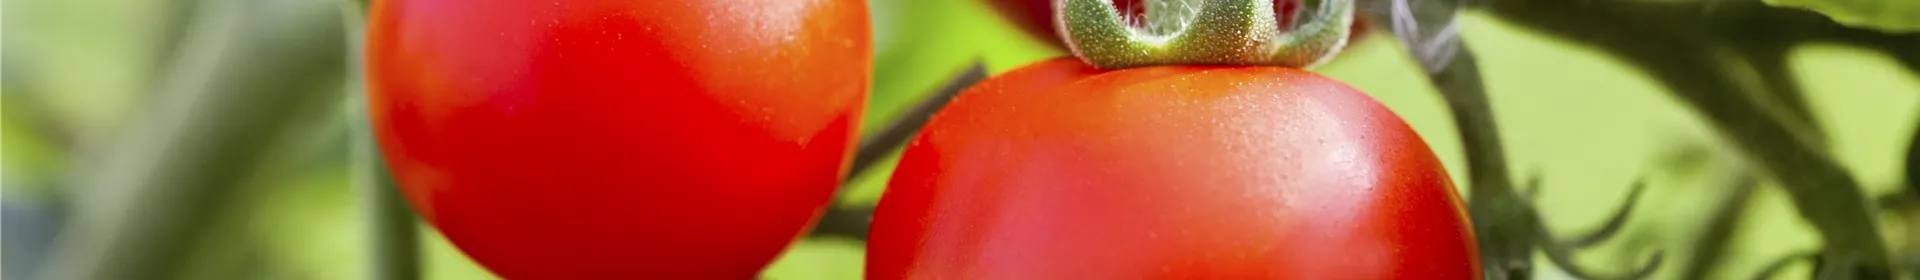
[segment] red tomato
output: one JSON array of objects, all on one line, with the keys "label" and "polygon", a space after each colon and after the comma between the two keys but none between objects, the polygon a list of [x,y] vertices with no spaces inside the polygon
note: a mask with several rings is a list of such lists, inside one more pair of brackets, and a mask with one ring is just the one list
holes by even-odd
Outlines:
[{"label": "red tomato", "polygon": [[[986,0],[996,10],[1018,27],[1056,46],[1063,47],[1062,42],[1055,28],[1051,6],[1055,0]],[[1137,19],[1144,14],[1144,2],[1153,0],[1114,0],[1117,8]],[[1280,17],[1279,22],[1291,22],[1289,18],[1299,6],[1299,1],[1275,0],[1275,7],[1280,11],[1275,17]],[[1353,25],[1350,30],[1348,47],[1359,41],[1369,29],[1367,23],[1355,16]]]},{"label": "red tomato", "polygon": [[517,279],[750,279],[813,221],[842,178],[869,85],[872,58],[866,0],[714,0],[692,1],[616,0],[525,1],[505,0],[384,0],[372,6],[368,66],[371,113],[384,154],[402,190],[415,209],[465,253],[500,276]]},{"label": "red tomato", "polygon": [[1479,279],[1480,271],[1474,237],[1460,200],[1441,164],[1413,130],[1384,106],[1345,84],[1305,71],[1285,68],[1172,66],[1099,71],[1068,57],[1021,68],[973,86],[935,116],[908,148],[878,207],[871,232],[866,272],[869,279]]}]

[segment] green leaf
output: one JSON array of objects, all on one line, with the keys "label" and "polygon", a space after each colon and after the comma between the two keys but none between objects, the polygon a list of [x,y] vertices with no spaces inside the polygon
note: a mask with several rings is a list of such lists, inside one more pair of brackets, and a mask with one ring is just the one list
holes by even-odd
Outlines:
[{"label": "green leaf", "polygon": [[1904,0],[1764,0],[1768,5],[1802,8],[1823,14],[1844,25],[1890,32],[1920,32],[1920,1]]}]

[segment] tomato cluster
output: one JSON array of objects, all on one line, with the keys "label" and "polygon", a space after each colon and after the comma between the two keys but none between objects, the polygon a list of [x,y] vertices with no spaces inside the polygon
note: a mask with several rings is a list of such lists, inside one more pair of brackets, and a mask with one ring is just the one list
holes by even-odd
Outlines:
[{"label": "tomato cluster", "polygon": [[[513,279],[745,279],[753,276],[813,222],[843,178],[872,75],[866,0],[562,1],[486,0],[388,0],[372,5],[368,63],[371,113],[384,157],[412,206],[461,250],[496,274]],[[873,218],[866,276],[876,279],[1095,279],[1174,278],[1258,279],[1395,278],[1472,279],[1479,274],[1472,233],[1445,171],[1425,144],[1401,119],[1357,89],[1311,72],[1283,67],[1162,66],[1101,71],[1069,57],[1035,63],[974,85],[934,116],[908,147]]]}]

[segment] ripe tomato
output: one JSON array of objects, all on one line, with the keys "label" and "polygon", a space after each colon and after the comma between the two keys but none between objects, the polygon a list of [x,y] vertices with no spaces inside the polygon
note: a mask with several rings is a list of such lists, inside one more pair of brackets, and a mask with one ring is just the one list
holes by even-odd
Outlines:
[{"label": "ripe tomato", "polygon": [[695,1],[613,0],[542,1],[504,0],[374,0],[369,43],[370,107],[380,145],[403,192],[417,211],[471,258],[501,276],[514,279],[749,279],[814,220],[841,179],[869,84],[871,53],[869,23],[865,0],[717,0]]},{"label": "ripe tomato", "polygon": [[[1065,48],[1054,26],[1052,5],[1055,0],[986,0],[997,11],[1018,27],[1058,47]],[[1117,8],[1129,13],[1133,18],[1139,18],[1144,12],[1144,2],[1156,0],[1114,0]],[[1350,29],[1348,46],[1352,46],[1370,30],[1366,22],[1355,16],[1353,25]],[[1293,10],[1298,8],[1299,1],[1275,0],[1276,8],[1280,10],[1281,22],[1291,22],[1282,15],[1291,15]]]},{"label": "ripe tomato", "polygon": [[938,113],[909,146],[878,207],[869,239],[867,277],[877,279],[1479,279],[1476,243],[1461,203],[1439,161],[1408,125],[1370,97],[1342,83],[1305,71],[1285,68],[1172,66],[1100,71],[1068,57],[1021,68],[975,85]]}]

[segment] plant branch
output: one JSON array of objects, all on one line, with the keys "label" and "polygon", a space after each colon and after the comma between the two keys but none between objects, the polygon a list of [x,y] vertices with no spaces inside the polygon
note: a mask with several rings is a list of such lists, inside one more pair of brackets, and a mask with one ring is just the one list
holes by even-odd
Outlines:
[{"label": "plant branch", "polygon": [[1751,198],[1758,185],[1759,176],[1742,168],[1732,174],[1729,182],[1730,194],[1719,201],[1710,215],[1702,232],[1694,240],[1694,245],[1691,251],[1691,257],[1680,279],[1707,279],[1712,269],[1720,265],[1728,244],[1734,239],[1735,231],[1752,200]]},{"label": "plant branch", "polygon": [[[1827,248],[1823,260],[1858,260],[1831,264],[1859,264],[1851,274],[1874,278],[1890,277],[1887,253],[1858,184],[1821,149],[1809,125],[1761,99],[1748,92],[1768,90],[1754,83],[1761,76],[1723,46],[1726,30],[1765,29],[1753,26],[1725,26],[1769,13],[1783,13],[1784,9],[1765,7],[1758,1],[1660,2],[1620,1],[1584,2],[1580,6],[1554,0],[1492,0],[1487,8],[1496,15],[1536,30],[1596,47],[1643,69],[1697,111],[1761,165],[1764,170],[1780,179],[1803,217],[1817,228]],[[1786,31],[1775,35],[1783,40],[1815,37],[1811,34]]]},{"label": "plant branch", "polygon": [[1809,128],[1797,132],[1779,115],[1770,115],[1758,104],[1742,95],[1735,77],[1710,58],[1714,54],[1703,49],[1686,50],[1672,49],[1673,55],[1693,57],[1702,61],[1687,61],[1670,57],[1642,56],[1643,66],[1674,90],[1676,94],[1702,113],[1724,133],[1760,162],[1762,167],[1781,180],[1793,200],[1800,215],[1817,228],[1827,249],[1825,260],[1845,259],[1858,261],[1865,276],[1876,278],[1890,277],[1886,249],[1880,237],[1864,193],[1846,171],[1820,149]]},{"label": "plant branch", "polygon": [[1464,1],[1443,0],[1427,1],[1382,0],[1356,2],[1362,17],[1371,22],[1385,23],[1414,60],[1419,61],[1429,80],[1445,100],[1466,151],[1469,191],[1468,211],[1471,216],[1485,277],[1489,279],[1524,279],[1531,274],[1532,254],[1536,240],[1543,240],[1536,215],[1529,202],[1514,191],[1496,123],[1479,70],[1476,57],[1460,38],[1454,18]]},{"label": "plant branch", "polygon": [[1411,57],[1421,66],[1428,79],[1446,102],[1466,152],[1469,190],[1468,211],[1471,216],[1486,279],[1506,279],[1525,278],[1530,275],[1534,241],[1543,239],[1538,231],[1538,220],[1531,203],[1514,191],[1495,118],[1479,71],[1477,58],[1458,34],[1456,16],[1467,0],[1376,0],[1356,2],[1356,6],[1365,20],[1387,26]]},{"label": "plant branch", "polygon": [[1905,177],[1907,189],[1907,193],[1920,194],[1920,121],[1916,121],[1914,131],[1911,133],[1904,163]]},{"label": "plant branch", "polygon": [[858,146],[846,180],[850,180],[874,165],[877,161],[906,143],[925,125],[938,110],[942,108],[961,92],[975,83],[988,77],[983,63],[977,60],[965,70],[951,79],[934,92],[925,97],[872,135],[861,140]]},{"label": "plant branch", "polygon": [[[1536,238],[1537,245],[1547,256],[1549,260],[1568,274],[1583,279],[1641,279],[1649,277],[1660,265],[1664,260],[1663,253],[1657,251],[1641,266],[1633,270],[1615,275],[1600,276],[1591,269],[1582,266],[1573,260],[1574,250],[1594,245],[1611,238],[1622,230],[1647,185],[1643,179],[1636,181],[1630,189],[1627,199],[1620,204],[1601,227],[1578,238],[1562,241],[1553,239],[1553,235],[1538,215],[1536,209],[1529,207],[1527,211],[1535,221],[1531,222],[1534,232],[1530,235]],[[1529,189],[1537,189],[1540,180],[1537,176],[1529,180]],[[1520,275],[1508,275],[1512,277],[1524,277]]]},{"label": "plant branch", "polygon": [[866,241],[874,211],[874,205],[857,205],[855,206],[834,206],[827,211],[808,236],[814,237],[835,237]]},{"label": "plant branch", "polygon": [[132,122],[124,133],[76,173],[74,219],[62,232],[44,279],[139,279],[169,276],[188,259],[175,256],[205,234],[214,214],[228,211],[230,197],[277,138],[262,135],[277,135],[292,124],[320,116],[338,102],[336,87],[345,64],[342,24],[338,8],[327,2],[288,0],[280,1],[212,1],[205,5],[230,5],[229,16],[205,16],[200,20],[213,20],[194,32],[212,32],[187,41],[179,64],[168,68],[170,72],[148,114]]},{"label": "plant branch", "polygon": [[1627,199],[1617,206],[1608,219],[1597,229],[1580,237],[1569,240],[1558,242],[1559,246],[1578,248],[1591,247],[1612,238],[1624,229],[1627,220],[1648,186],[1644,178],[1635,181],[1627,194]]},{"label": "plant branch", "polygon": [[[882,158],[903,146],[942,108],[966,89],[988,77],[984,64],[977,60],[935,91],[928,94],[906,111],[894,118],[872,135],[861,140],[845,180],[850,182],[853,178],[863,175]],[[872,216],[874,205],[856,205],[852,206],[833,206],[828,208],[809,234],[815,237],[840,237],[865,241]]]},{"label": "plant branch", "polygon": [[350,65],[346,70],[348,74],[350,115],[352,126],[349,133],[356,186],[367,224],[368,244],[368,279],[381,280],[409,280],[421,278],[420,262],[423,256],[420,251],[418,220],[399,191],[383,159],[373,132],[368,110],[364,69],[366,20],[366,2],[357,0],[339,1],[345,19]]},{"label": "plant branch", "polygon": [[421,258],[417,220],[399,191],[379,154],[365,115],[356,115],[355,141],[354,146],[357,189],[367,222],[367,232],[370,241],[367,245],[370,253],[368,279],[385,280],[399,280],[420,279],[422,274],[420,268]]},{"label": "plant branch", "polygon": [[1429,78],[1446,101],[1467,152],[1470,190],[1474,200],[1519,198],[1512,188],[1511,177],[1498,127],[1478,69],[1477,59],[1463,41],[1444,68],[1433,71]]},{"label": "plant branch", "polygon": [[1640,54],[1643,67],[1676,92],[1683,100],[1706,116],[1724,134],[1759,161],[1762,167],[1781,180],[1803,218],[1812,223],[1820,231],[1829,256],[1841,258],[1860,258],[1869,276],[1887,276],[1886,250],[1880,239],[1876,225],[1859,186],[1841,167],[1818,148],[1807,130],[1796,132],[1782,116],[1771,114],[1753,100],[1743,96],[1737,81],[1708,50],[1673,48],[1666,50],[1672,56]]},{"label": "plant branch", "polygon": [[[1422,65],[1444,67],[1437,69],[1427,69],[1430,81],[1446,101],[1466,152],[1470,196],[1468,207],[1476,233],[1483,266],[1490,279],[1518,279],[1530,274],[1534,241],[1540,239],[1535,229],[1538,225],[1535,213],[1529,202],[1514,191],[1495,119],[1479,71],[1476,57],[1464,42],[1458,42],[1458,35],[1440,40],[1451,40],[1457,44],[1451,53],[1432,53],[1412,52],[1419,61],[1447,60],[1447,63]],[[1438,58],[1422,56],[1446,56]]]},{"label": "plant branch", "polygon": [[1747,47],[1748,51],[1742,52],[1744,57],[1766,89],[1773,101],[1785,109],[1782,117],[1801,123],[1811,136],[1809,140],[1814,147],[1824,149],[1828,141],[1825,131],[1807,100],[1796,76],[1792,74],[1788,58],[1790,48],[1770,46],[1762,43],[1754,47]]}]

